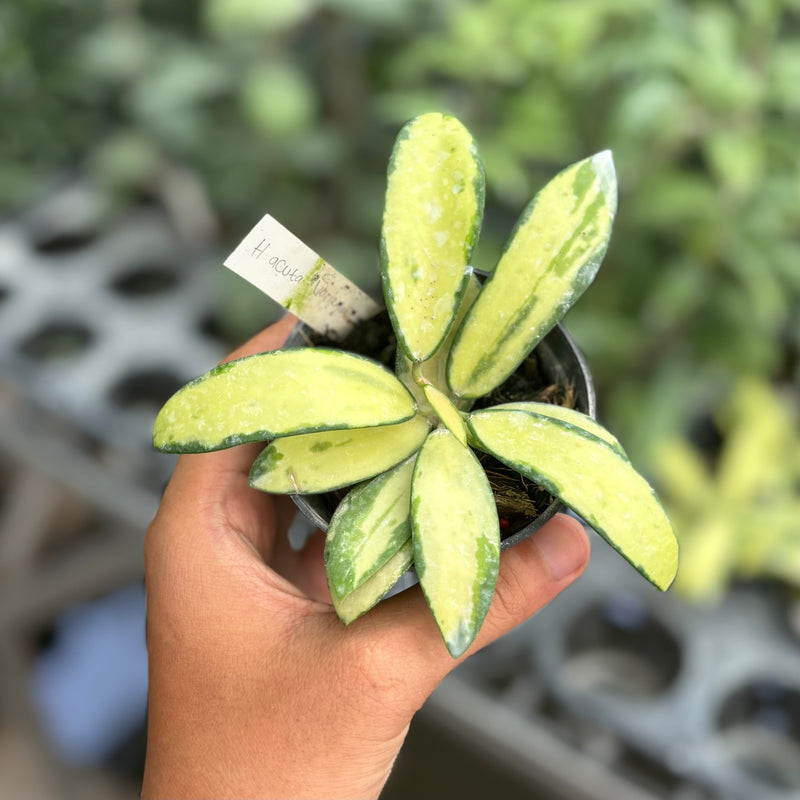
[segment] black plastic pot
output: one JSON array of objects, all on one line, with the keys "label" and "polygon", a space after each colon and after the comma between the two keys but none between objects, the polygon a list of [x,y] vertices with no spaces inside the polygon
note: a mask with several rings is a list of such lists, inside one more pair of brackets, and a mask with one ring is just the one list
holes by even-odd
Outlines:
[{"label": "black plastic pot", "polygon": [[[576,409],[594,418],[596,414],[596,402],[593,381],[586,361],[571,337],[562,325],[556,325],[535,349],[542,376],[546,382],[571,387],[574,393]],[[336,506],[329,495],[316,495],[294,495],[293,499],[304,516],[317,528],[326,531]],[[528,525],[504,537],[501,543],[502,549],[506,549],[531,535],[563,508],[559,500],[553,499],[545,509]],[[285,344],[286,348],[308,346],[311,338],[310,330],[302,324],[296,327]]]}]

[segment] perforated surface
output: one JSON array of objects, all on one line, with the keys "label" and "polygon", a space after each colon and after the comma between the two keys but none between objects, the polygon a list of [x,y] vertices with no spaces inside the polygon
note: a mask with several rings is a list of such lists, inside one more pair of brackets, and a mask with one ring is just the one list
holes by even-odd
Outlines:
[{"label": "perforated surface", "polygon": [[101,196],[82,184],[66,187],[26,213],[0,223],[0,366],[36,403],[105,440],[147,447],[154,413],[167,396],[191,378],[214,365],[225,354],[219,343],[201,333],[210,308],[209,277],[214,265],[208,253],[197,252],[172,229],[166,216],[154,208],[138,208],[115,216]]},{"label": "perforated surface", "polygon": [[[693,787],[700,793],[685,796],[740,799],[788,800],[800,797],[800,638],[786,625],[792,598],[756,585],[735,587],[721,604],[705,606],[687,605],[672,593],[663,594],[652,588],[596,536],[592,542],[592,561],[585,575],[534,618],[465,665],[455,678],[463,682],[459,703],[468,702],[470,687],[494,698],[502,714],[516,716],[518,725],[541,726],[557,733],[584,755],[661,797],[681,797]],[[565,780],[575,780],[578,767]]]},{"label": "perforated surface", "polygon": [[[21,754],[10,762],[0,758],[0,797],[137,797],[142,747],[133,746],[128,767],[67,763],[59,749],[55,711],[62,701],[32,679],[53,652],[41,637],[76,609],[102,602],[126,586],[141,591],[143,538],[174,460],[151,450],[151,427],[158,407],[185,381],[214,365],[224,354],[223,345],[202,333],[213,304],[209,281],[221,260],[177,235],[165,213],[152,205],[121,210],[84,183],[70,183],[22,213],[0,220],[0,678],[0,751]],[[80,702],[85,717],[103,721],[94,692]],[[144,720],[145,704],[140,697],[127,730],[116,729],[116,737],[130,737],[137,712]],[[132,634],[143,658],[143,621]],[[106,649],[103,663],[91,663],[89,670],[102,669],[114,653]],[[51,671],[51,687],[68,678]],[[95,640],[95,652],[112,646],[108,641]],[[81,692],[75,683],[65,697]]]}]

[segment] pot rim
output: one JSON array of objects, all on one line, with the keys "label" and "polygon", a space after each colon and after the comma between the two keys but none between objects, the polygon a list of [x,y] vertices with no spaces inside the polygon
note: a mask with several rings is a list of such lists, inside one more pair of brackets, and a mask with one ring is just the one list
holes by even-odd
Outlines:
[{"label": "pot rim", "polygon": [[[563,324],[557,323],[534,349],[540,352],[542,367],[549,379],[559,383],[572,380],[576,394],[577,409],[596,419],[596,395],[590,368],[583,354]],[[296,494],[291,496],[298,509],[314,527],[326,533],[332,513],[324,499],[325,494],[313,495]],[[553,499],[546,509],[527,525],[501,540],[501,549],[506,550],[531,535],[565,507],[559,499]],[[292,331],[283,348],[311,345],[307,333],[310,329],[301,321]]]}]

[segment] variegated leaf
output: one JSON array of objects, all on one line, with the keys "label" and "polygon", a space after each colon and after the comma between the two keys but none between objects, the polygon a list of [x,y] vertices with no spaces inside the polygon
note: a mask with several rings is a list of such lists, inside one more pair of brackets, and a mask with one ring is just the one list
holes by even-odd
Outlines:
[{"label": "variegated leaf", "polygon": [[389,371],[374,361],[342,351],[309,348],[284,350],[258,354],[220,365],[186,385],[168,400],[159,413],[154,426],[153,440],[155,448],[167,452],[186,453],[216,450],[251,441],[266,440],[279,436],[323,430],[389,425],[410,419],[416,412],[414,400],[400,381]]},{"label": "variegated leaf", "polygon": [[677,570],[678,546],[670,523],[653,490],[627,459],[610,444],[585,430],[553,417],[524,411],[488,409],[471,414],[467,424],[479,447],[549,491],[583,518],[646,578],[662,591],[669,587]]},{"label": "variegated leaf", "polygon": [[461,414],[445,394],[431,384],[423,385],[423,392],[429,404],[440,421],[462,445],[467,446],[467,430]]},{"label": "variegated leaf", "polygon": [[431,112],[412,119],[399,133],[390,161],[381,242],[382,279],[387,306],[404,353],[414,362],[425,361],[439,348],[450,328],[468,278],[467,270],[482,221],[484,194],[484,175],[471,134],[456,118]]},{"label": "variegated leaf", "polygon": [[617,199],[615,172],[610,152],[605,151],[568,167],[546,185],[531,202],[521,217],[495,270],[486,282],[457,334],[450,353],[447,376],[451,391],[463,397],[475,398],[486,394],[508,377],[531,350],[562,317],[593,280],[608,246]]},{"label": "variegated leaf", "polygon": [[325,552],[326,573],[331,596],[340,599],[347,597],[387,563],[411,536],[410,513],[410,493],[414,459],[409,459],[395,468],[352,490],[338,507],[331,521],[327,534]]},{"label": "variegated leaf", "polygon": [[406,422],[378,427],[326,431],[282,437],[275,440],[259,455],[252,467],[249,480],[251,486],[266,492],[290,494],[312,494],[330,491],[362,481],[384,472],[410,456],[422,445],[430,426],[424,417],[418,415]]},{"label": "variegated leaf", "polygon": [[368,611],[382,599],[410,567],[413,561],[412,546],[411,540],[407,539],[396,553],[392,556],[372,575],[349,594],[342,598],[331,594],[333,606],[342,622],[347,625]]},{"label": "variegated leaf", "polygon": [[555,418],[574,426],[580,428],[605,441],[621,455],[625,456],[624,450],[615,436],[591,417],[576,410],[555,404],[529,401],[503,403],[492,407],[492,410],[514,410],[535,413]]},{"label": "variegated leaf", "polygon": [[431,432],[418,455],[412,482],[412,523],[415,567],[425,596],[450,654],[456,658],[465,652],[479,631],[492,600],[498,575],[500,546],[499,524],[493,495],[484,470],[471,450],[463,445],[444,427]]},{"label": "variegated leaf", "polygon": [[[435,413],[428,402],[417,379],[421,377],[422,383],[429,382],[442,391],[447,391],[446,369],[447,360],[454,336],[461,322],[478,295],[481,285],[476,276],[471,273],[452,326],[444,342],[431,358],[423,362],[415,364],[408,359],[401,348],[397,348],[396,355],[395,371],[398,377],[411,392],[421,412],[428,415]],[[465,410],[472,403],[451,397],[460,410]]]}]

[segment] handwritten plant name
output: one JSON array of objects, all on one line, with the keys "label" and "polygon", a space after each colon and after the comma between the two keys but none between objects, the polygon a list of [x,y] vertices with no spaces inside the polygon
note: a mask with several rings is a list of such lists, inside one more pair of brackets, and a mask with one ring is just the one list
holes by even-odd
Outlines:
[{"label": "handwritten plant name", "polygon": [[258,261],[264,256],[266,261],[276,274],[281,276],[294,283],[300,283],[305,277],[303,273],[290,265],[286,259],[276,255],[267,255],[272,243],[266,239],[262,239],[260,243],[252,248],[250,252],[251,257]]}]

